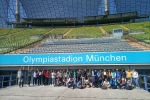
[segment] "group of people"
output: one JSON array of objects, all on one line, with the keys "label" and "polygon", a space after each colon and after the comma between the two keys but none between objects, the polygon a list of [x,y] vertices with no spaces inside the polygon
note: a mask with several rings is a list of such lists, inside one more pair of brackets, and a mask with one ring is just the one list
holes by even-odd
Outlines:
[{"label": "group of people", "polygon": [[[136,88],[140,88],[140,86],[138,81],[139,75],[138,77],[138,73],[134,68],[131,72],[129,68],[126,72],[124,68],[120,71],[117,69],[107,70],[105,69],[101,70],[97,70],[82,68],[84,69],[75,70],[67,68],[66,70],[51,70],[37,69],[33,71],[33,68],[29,68],[28,66],[27,77],[28,75],[28,86],[30,86],[31,80],[32,78],[33,80],[33,86],[37,85],[42,86],[48,85],[61,86],[66,86],[66,87],[74,89],[74,88],[78,88],[80,89],[94,87],[92,88],[113,89],[125,89],[132,90],[133,86],[133,82]],[[18,73],[19,87],[23,87],[24,81],[25,71],[24,67],[21,67],[18,71]]]}]

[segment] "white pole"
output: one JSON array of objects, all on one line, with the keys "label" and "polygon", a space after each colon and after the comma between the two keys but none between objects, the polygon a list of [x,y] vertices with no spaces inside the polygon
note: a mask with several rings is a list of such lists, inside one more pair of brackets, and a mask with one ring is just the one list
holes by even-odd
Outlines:
[{"label": "white pole", "polygon": [[19,14],[19,2],[20,1],[16,0],[16,14]]},{"label": "white pole", "polygon": [[105,15],[109,15],[109,9],[108,0],[104,0],[105,13]]},{"label": "white pole", "polygon": [[19,0],[16,0],[16,22],[19,22]]}]

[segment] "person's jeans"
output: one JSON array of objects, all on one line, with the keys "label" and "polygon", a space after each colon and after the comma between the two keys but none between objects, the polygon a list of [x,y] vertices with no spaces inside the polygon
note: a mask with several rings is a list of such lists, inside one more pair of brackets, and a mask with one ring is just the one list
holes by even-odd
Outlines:
[{"label": "person's jeans", "polygon": [[74,86],[76,83],[76,78],[74,76]]},{"label": "person's jeans", "polygon": [[95,76],[93,76],[91,77],[92,83],[93,84],[94,84],[95,78]]},{"label": "person's jeans", "polygon": [[41,85],[41,77],[43,76],[39,75],[38,78],[38,85]]},{"label": "person's jeans", "polygon": [[37,78],[35,77],[33,77],[33,85],[36,85],[37,81]]},{"label": "person's jeans", "polygon": [[52,78],[52,85],[55,85],[55,78]]},{"label": "person's jeans", "polygon": [[22,77],[19,79],[19,86],[23,85],[22,86],[23,88],[24,80],[24,76],[20,76]]},{"label": "person's jeans", "polygon": [[42,75],[42,82],[44,86],[45,84],[45,77],[46,76]]},{"label": "person's jeans", "polygon": [[49,83],[49,78],[45,77],[45,85],[48,85]]},{"label": "person's jeans", "polygon": [[132,76],[130,79],[133,84]]},{"label": "person's jeans", "polygon": [[49,78],[49,84],[52,85],[52,78]]},{"label": "person's jeans", "polygon": [[86,84],[85,83],[85,77],[82,77],[82,85]]},{"label": "person's jeans", "polygon": [[135,83],[136,87],[140,87],[138,80],[138,78],[133,78],[133,79]]},{"label": "person's jeans", "polygon": [[28,76],[28,84],[30,87],[31,77],[31,76]]}]

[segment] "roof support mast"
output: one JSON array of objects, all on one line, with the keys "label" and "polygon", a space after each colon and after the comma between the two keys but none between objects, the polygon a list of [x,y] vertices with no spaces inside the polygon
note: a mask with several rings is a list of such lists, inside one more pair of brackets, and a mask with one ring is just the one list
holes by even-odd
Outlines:
[{"label": "roof support mast", "polygon": [[108,0],[104,0],[105,11],[105,15],[109,15],[109,7]]},{"label": "roof support mast", "polygon": [[19,7],[19,0],[16,0],[16,11],[15,18],[16,16],[16,21],[18,24],[20,20]]}]

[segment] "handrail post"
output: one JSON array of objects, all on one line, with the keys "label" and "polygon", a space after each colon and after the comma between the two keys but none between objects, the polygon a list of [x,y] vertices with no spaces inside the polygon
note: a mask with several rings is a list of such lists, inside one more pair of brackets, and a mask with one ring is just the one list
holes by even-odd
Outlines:
[{"label": "handrail post", "polygon": [[18,78],[16,74],[16,85],[18,85]]},{"label": "handrail post", "polygon": [[12,82],[12,70],[11,73],[9,77],[10,77],[9,82],[9,86],[13,85],[11,84]]},{"label": "handrail post", "polygon": [[2,78],[2,89],[3,87],[4,75]]},{"label": "handrail post", "polygon": [[147,79],[147,76],[145,74],[144,78],[145,90],[148,91]]}]

